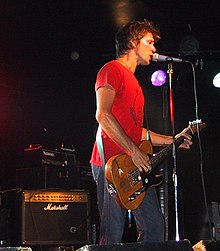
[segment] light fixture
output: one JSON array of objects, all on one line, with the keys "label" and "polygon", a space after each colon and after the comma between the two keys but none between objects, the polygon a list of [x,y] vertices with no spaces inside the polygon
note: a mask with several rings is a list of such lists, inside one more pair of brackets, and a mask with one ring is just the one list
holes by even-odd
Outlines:
[{"label": "light fixture", "polygon": [[183,54],[188,56],[197,55],[199,51],[199,43],[195,36],[190,34],[191,35],[187,35],[183,37],[180,43],[180,49]]},{"label": "light fixture", "polygon": [[214,76],[213,80],[213,84],[216,88],[220,88],[220,73],[218,73]]},{"label": "light fixture", "polygon": [[159,69],[155,71],[151,74],[151,81],[152,85],[157,86],[161,86],[165,84],[166,83],[167,75],[165,71],[161,69]]}]

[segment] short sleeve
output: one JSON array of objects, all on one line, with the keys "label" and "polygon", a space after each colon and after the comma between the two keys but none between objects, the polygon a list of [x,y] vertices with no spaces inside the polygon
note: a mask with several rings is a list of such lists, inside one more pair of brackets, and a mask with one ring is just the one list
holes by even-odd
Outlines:
[{"label": "short sleeve", "polygon": [[95,91],[99,88],[107,84],[111,85],[116,91],[120,89],[122,87],[123,81],[122,82],[123,77],[123,73],[119,67],[115,64],[114,65],[114,61],[111,61],[103,66],[100,70],[97,75],[95,86]]}]

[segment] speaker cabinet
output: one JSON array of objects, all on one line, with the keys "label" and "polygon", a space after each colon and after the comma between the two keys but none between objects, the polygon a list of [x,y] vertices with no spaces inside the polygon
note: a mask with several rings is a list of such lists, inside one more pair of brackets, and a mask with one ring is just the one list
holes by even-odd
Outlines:
[{"label": "speaker cabinet", "polygon": [[18,197],[18,203],[20,210],[20,219],[17,228],[18,237],[17,239],[17,243],[25,246],[30,245],[83,245],[90,243],[90,203],[89,194],[84,190],[62,191],[64,190],[24,190]]},{"label": "speaker cabinet", "polygon": [[46,165],[36,167],[28,168],[24,168],[16,169],[16,187],[20,187],[24,190],[50,189],[67,189],[65,190],[73,189],[77,189],[81,188],[80,185],[80,181],[79,166],[60,166]]},{"label": "speaker cabinet", "polygon": [[32,251],[31,247],[0,247],[0,251]]},{"label": "speaker cabinet", "polygon": [[87,245],[76,250],[78,251],[104,251],[108,250],[115,251],[162,251],[193,251],[193,249],[189,241],[187,240],[183,240],[185,241],[174,242],[176,241],[160,242],[150,242],[130,243],[122,243],[110,245]]}]

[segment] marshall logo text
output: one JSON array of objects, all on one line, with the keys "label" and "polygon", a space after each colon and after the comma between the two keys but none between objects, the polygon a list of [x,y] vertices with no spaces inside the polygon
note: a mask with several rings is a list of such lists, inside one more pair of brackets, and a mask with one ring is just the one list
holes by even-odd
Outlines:
[{"label": "marshall logo text", "polygon": [[63,211],[68,210],[69,205],[65,204],[67,205],[53,205],[52,203],[48,203],[46,207],[44,207],[44,210],[47,211],[47,210],[52,211],[60,211],[58,210]]}]

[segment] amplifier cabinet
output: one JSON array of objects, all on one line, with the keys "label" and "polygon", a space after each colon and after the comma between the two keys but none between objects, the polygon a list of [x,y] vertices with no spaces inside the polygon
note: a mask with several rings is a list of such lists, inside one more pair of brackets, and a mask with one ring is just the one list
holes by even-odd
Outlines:
[{"label": "amplifier cabinet", "polygon": [[25,246],[30,245],[78,245],[90,243],[90,200],[88,192],[84,190],[74,190],[70,191],[56,190],[23,190],[20,196],[20,217],[21,215],[20,223],[20,240],[20,244]]},{"label": "amplifier cabinet", "polygon": [[20,187],[24,190],[50,189],[67,189],[65,190],[73,189],[77,189],[81,188],[80,185],[80,179],[79,166],[60,166],[46,165],[36,167],[28,168],[20,168],[16,170],[16,187]]},{"label": "amplifier cabinet", "polygon": [[30,247],[10,247],[12,246],[8,247],[9,246],[5,247],[0,247],[0,251],[32,251],[32,248]]}]

